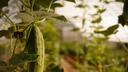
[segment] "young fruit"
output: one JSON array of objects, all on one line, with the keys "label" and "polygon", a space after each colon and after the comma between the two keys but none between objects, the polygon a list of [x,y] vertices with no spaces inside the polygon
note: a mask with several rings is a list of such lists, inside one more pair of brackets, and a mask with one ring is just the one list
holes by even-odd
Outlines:
[{"label": "young fruit", "polygon": [[27,34],[26,38],[27,37],[26,47],[25,47],[29,55],[30,54],[37,54],[38,56],[37,60],[34,62],[30,62],[29,65],[29,72],[43,72],[44,70],[44,55],[45,57],[44,53],[45,55],[44,41],[43,36],[38,26],[34,23],[33,22],[31,26],[30,24],[30,27],[26,30],[28,30],[27,33]]}]

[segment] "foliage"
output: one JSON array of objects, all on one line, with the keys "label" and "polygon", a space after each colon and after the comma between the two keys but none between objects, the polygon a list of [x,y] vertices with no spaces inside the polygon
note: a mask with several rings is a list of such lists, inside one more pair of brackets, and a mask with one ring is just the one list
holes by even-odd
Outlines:
[{"label": "foliage", "polygon": [[122,26],[127,25],[128,19],[128,1],[126,0],[124,2],[123,12],[121,16],[120,14],[118,21]]},{"label": "foliage", "polygon": [[112,35],[110,34],[115,34],[117,31],[117,27],[118,29],[119,25],[115,25],[111,26],[107,29],[102,31],[98,31],[98,30],[94,32],[97,33],[101,33],[105,36]]}]

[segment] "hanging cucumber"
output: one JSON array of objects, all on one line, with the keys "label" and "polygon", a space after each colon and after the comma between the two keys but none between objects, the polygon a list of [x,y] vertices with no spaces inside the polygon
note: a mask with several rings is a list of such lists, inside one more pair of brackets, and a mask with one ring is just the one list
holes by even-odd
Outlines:
[{"label": "hanging cucumber", "polygon": [[30,28],[29,26],[26,32],[27,36],[25,37],[27,37],[27,41],[26,44],[25,49],[28,53],[29,54],[37,54],[38,56],[39,57],[35,60],[37,61],[31,62],[28,64],[29,68],[28,72],[43,72],[44,70],[44,60],[45,54],[44,41],[43,36],[39,28],[36,24],[37,23],[32,23],[30,26]]}]

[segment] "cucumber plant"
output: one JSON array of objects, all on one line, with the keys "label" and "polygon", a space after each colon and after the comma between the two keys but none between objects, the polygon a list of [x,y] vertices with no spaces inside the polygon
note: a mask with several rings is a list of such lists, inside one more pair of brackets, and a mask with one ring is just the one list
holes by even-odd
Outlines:
[{"label": "cucumber plant", "polygon": [[[0,30],[0,37],[6,36],[6,37],[10,39],[10,47],[12,50],[12,54],[10,60],[8,61],[9,62],[4,64],[6,65],[1,67],[6,67],[1,71],[8,72],[16,72],[14,71],[23,72],[44,72],[45,70],[45,64],[44,66],[45,60],[45,51],[43,34],[40,29],[38,25],[41,24],[43,24],[43,22],[48,20],[52,20],[56,19],[57,20],[66,21],[66,18],[64,16],[56,15],[54,11],[56,7],[62,7],[63,5],[64,4],[57,3],[58,0],[19,0],[22,4],[22,6],[20,10],[19,15],[22,20],[22,22],[17,24],[14,23],[9,17],[6,13],[1,13],[9,20],[10,28],[9,26],[8,30]],[[16,50],[19,48],[17,47],[22,48],[20,52],[18,53],[16,53]],[[75,0],[74,0],[68,0],[66,1],[75,2]],[[62,69],[61,72],[63,71]]]}]

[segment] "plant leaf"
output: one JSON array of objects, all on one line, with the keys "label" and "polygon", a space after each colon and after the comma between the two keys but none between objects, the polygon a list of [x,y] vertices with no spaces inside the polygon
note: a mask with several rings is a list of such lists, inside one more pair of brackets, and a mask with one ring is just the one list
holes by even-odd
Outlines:
[{"label": "plant leaf", "polygon": [[[38,8],[42,7],[45,8],[49,8],[49,6],[52,0],[36,0],[35,3],[35,7]],[[54,5],[54,3],[58,0],[53,0],[53,3],[51,4],[53,4],[51,8],[55,9],[53,8],[57,7],[60,7],[62,5]],[[68,0],[66,1],[73,2],[75,3],[75,0]]]},{"label": "plant leaf", "polygon": [[[35,3],[35,7],[38,8],[42,7],[45,8],[49,8],[49,6],[52,0],[36,0]],[[58,0],[53,0],[53,3],[52,4],[56,1]]]},{"label": "plant leaf", "polygon": [[126,22],[123,15],[119,15],[121,16],[118,16],[118,24],[119,22],[122,26],[126,25]]},{"label": "plant leaf", "polygon": [[93,7],[98,9],[100,7],[97,5],[93,5],[95,6]]},{"label": "plant leaf", "polygon": [[56,17],[52,17],[54,18],[65,22],[66,21],[68,20],[63,16],[54,16]]},{"label": "plant leaf", "polygon": [[99,31],[93,31],[96,33],[100,33],[106,36],[108,36],[112,34],[115,34],[117,31],[117,27],[118,29],[119,25],[114,25],[112,26],[111,26],[105,30]]},{"label": "plant leaf", "polygon": [[127,24],[128,22],[128,0],[125,0],[124,3],[122,16],[121,14],[118,18],[118,23],[119,23],[123,26]]},{"label": "plant leaf", "polygon": [[78,28],[74,28],[70,31],[79,31],[81,29]]},{"label": "plant leaf", "polygon": [[107,4],[110,3],[109,0],[103,0],[103,2]]},{"label": "plant leaf", "polygon": [[15,65],[17,65],[22,64],[26,62],[30,62],[36,60],[38,56],[39,55],[33,54],[23,53],[19,53],[21,54],[13,55],[15,56],[11,58],[10,63],[10,64]]},{"label": "plant leaf", "polygon": [[73,2],[75,3],[75,0],[68,0],[66,1]]},{"label": "plant leaf", "polygon": [[105,9],[99,9],[98,12],[101,13],[105,12],[107,10]]},{"label": "plant leaf", "polygon": [[102,19],[101,16],[96,19],[91,22],[93,23],[100,23]]},{"label": "plant leaf", "polygon": [[59,3],[53,3],[51,7],[53,9],[55,9],[57,7],[63,7],[63,5]]},{"label": "plant leaf", "polygon": [[127,25],[128,21],[128,12],[126,13],[124,13],[118,17],[119,19],[118,20],[118,24],[119,22],[122,26]]},{"label": "plant leaf", "polygon": [[75,7],[84,8],[87,6],[85,5],[80,4]]}]

